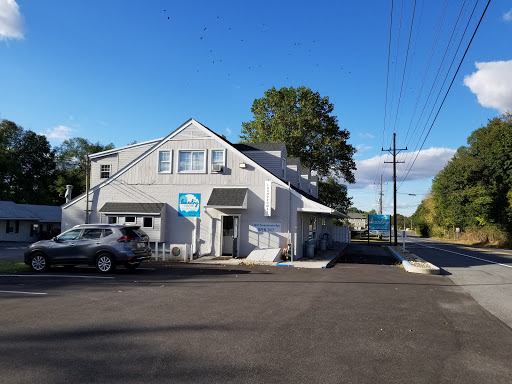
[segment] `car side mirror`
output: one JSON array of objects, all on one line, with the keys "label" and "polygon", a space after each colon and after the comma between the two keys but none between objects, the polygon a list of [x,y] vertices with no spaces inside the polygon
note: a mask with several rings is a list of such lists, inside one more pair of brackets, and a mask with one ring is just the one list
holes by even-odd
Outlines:
[{"label": "car side mirror", "polygon": [[52,237],[54,238],[52,239],[54,242],[58,242],[58,237],[54,236],[56,237]]}]

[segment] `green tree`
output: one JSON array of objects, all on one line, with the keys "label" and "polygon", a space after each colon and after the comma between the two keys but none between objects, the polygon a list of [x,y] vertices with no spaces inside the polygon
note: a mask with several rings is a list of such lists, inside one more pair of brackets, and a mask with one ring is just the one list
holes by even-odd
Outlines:
[{"label": "green tree", "polygon": [[92,143],[86,139],[78,137],[66,140],[61,145],[56,148],[57,178],[55,186],[62,199],[66,189],[66,185],[73,185],[73,197],[85,192],[86,187],[86,156],[95,153],[115,148],[113,144],[102,145],[98,142]]},{"label": "green tree", "polygon": [[53,182],[55,178],[55,164],[54,160],[55,154],[45,136],[37,134],[30,130],[26,131],[15,123],[7,120],[1,120],[0,125],[0,200],[6,200],[18,203],[35,204],[51,204],[56,202],[56,195],[53,189]]},{"label": "green tree", "polygon": [[309,88],[302,86],[297,88],[292,87],[277,89],[273,87],[265,92],[264,97],[254,100],[251,110],[254,116],[253,120],[242,123],[241,142],[245,143],[270,142],[285,142],[289,156],[299,157],[302,164],[317,172],[321,177],[328,176],[334,176],[345,180],[352,184],[355,180],[353,172],[356,168],[353,156],[356,151],[354,147],[346,142],[350,136],[348,131],[339,127],[337,117],[332,115],[334,105],[330,103],[328,97],[321,97],[318,92],[314,92]]},{"label": "green tree", "polygon": [[465,228],[470,227],[479,227],[491,224],[499,226],[504,229],[512,230],[512,206],[510,202],[512,187],[512,114],[506,114],[489,121],[488,125],[475,130],[468,139],[468,146],[459,148],[455,155],[443,170],[437,174],[433,181],[432,187],[435,206],[435,223],[445,228],[453,226]]},{"label": "green tree", "polygon": [[340,184],[332,177],[328,177],[325,182],[319,180],[319,199],[323,202],[328,206],[338,211],[342,212],[346,212],[351,204],[351,200],[347,194],[347,186]]}]

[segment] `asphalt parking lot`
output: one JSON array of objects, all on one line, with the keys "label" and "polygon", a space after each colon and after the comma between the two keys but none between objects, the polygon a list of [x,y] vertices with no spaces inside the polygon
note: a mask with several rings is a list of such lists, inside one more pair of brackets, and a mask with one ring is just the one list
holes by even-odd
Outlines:
[{"label": "asphalt parking lot", "polygon": [[333,268],[313,270],[281,267],[247,266],[203,266],[159,263],[147,263],[145,268],[132,273],[121,269],[111,276],[99,276],[93,268],[53,269],[42,275],[0,275],[0,326],[0,383],[262,383],[434,383],[512,383],[512,330],[480,307],[473,299],[445,277],[409,274],[399,267],[378,263],[372,264],[342,263]]}]

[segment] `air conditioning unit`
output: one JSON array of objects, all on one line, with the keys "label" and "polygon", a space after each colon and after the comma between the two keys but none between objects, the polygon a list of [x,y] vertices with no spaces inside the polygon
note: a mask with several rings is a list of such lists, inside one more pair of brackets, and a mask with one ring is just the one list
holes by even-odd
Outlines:
[{"label": "air conditioning unit", "polygon": [[212,172],[222,172],[223,170],[223,165],[221,164],[212,164]]},{"label": "air conditioning unit", "polygon": [[192,252],[191,245],[189,244],[171,244],[169,248],[169,256],[171,260],[182,261],[192,260]]}]

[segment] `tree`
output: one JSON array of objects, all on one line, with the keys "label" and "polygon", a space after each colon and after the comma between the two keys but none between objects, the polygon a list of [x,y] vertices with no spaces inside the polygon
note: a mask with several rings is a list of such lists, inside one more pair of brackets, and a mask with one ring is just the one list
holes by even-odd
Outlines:
[{"label": "tree", "polygon": [[66,185],[73,185],[73,195],[75,196],[84,192],[86,187],[86,156],[95,153],[115,148],[113,144],[102,145],[98,142],[92,143],[86,139],[78,137],[66,140],[60,146],[56,148],[57,177],[56,184],[56,188],[60,196],[64,195],[66,189]]},{"label": "tree", "polygon": [[30,130],[26,131],[15,123],[7,120],[1,120],[0,125],[0,200],[12,201],[16,203],[37,204],[51,204],[56,202],[56,196],[53,187],[53,182],[55,178],[55,164],[54,160],[55,154],[45,136],[37,134]]},{"label": "tree", "polygon": [[468,139],[468,146],[459,148],[455,155],[442,171],[437,174],[433,181],[432,187],[435,206],[435,216],[437,224],[444,228],[454,226],[463,228],[472,227],[478,227],[494,224],[508,231],[512,231],[512,206],[509,199],[512,194],[512,115],[508,113],[489,121],[488,125],[475,130]]},{"label": "tree", "polygon": [[333,177],[329,177],[325,182],[319,180],[319,199],[323,202],[328,206],[338,211],[342,212],[346,212],[351,204],[351,199],[347,195],[347,187],[344,185],[338,183]]},{"label": "tree", "polygon": [[321,177],[330,176],[341,178],[352,184],[355,180],[353,172],[356,168],[353,156],[357,150],[351,145],[346,143],[351,134],[338,126],[337,117],[332,115],[334,105],[330,103],[328,97],[321,97],[318,92],[314,92],[309,88],[302,86],[297,88],[282,88],[278,90],[274,87],[266,91],[264,97],[254,100],[251,110],[255,118],[251,121],[242,123],[241,143],[274,142],[285,142],[289,156],[299,157],[302,164],[317,172]]}]

